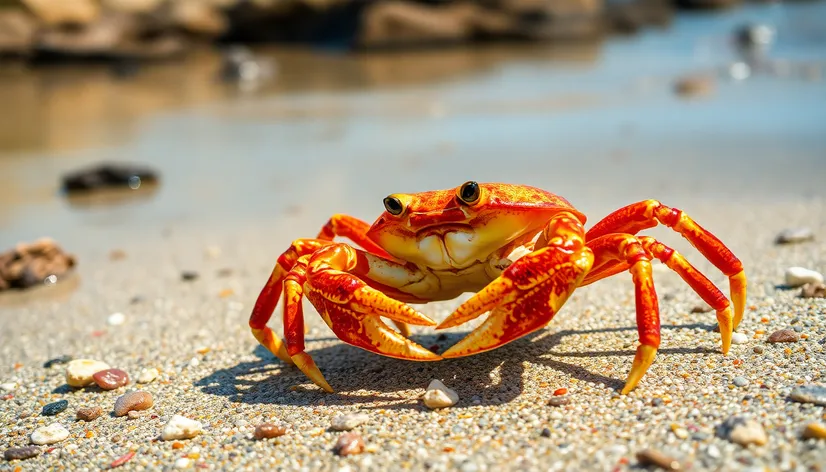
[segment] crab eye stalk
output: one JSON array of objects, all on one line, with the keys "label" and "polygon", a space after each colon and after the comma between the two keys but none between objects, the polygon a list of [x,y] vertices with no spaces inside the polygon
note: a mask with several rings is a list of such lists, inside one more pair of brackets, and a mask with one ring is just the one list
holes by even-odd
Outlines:
[{"label": "crab eye stalk", "polygon": [[399,198],[391,196],[387,196],[383,201],[385,208],[391,215],[397,216],[403,213],[404,207],[402,203]]},{"label": "crab eye stalk", "polygon": [[477,182],[473,181],[468,181],[462,185],[459,189],[457,193],[458,197],[466,204],[474,204],[479,200],[480,196],[480,188]]}]

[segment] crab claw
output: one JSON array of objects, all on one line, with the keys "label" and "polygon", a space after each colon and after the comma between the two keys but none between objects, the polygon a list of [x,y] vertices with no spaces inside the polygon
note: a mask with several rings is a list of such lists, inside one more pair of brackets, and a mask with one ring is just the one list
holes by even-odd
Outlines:
[{"label": "crab claw", "polygon": [[586,247],[571,249],[549,246],[536,251],[516,261],[494,281],[463,304],[436,328],[441,329],[456,326],[491,311],[488,319],[468,335],[442,354],[445,359],[466,356],[496,348],[543,327],[550,321],[584,277],[593,264],[593,253]]}]

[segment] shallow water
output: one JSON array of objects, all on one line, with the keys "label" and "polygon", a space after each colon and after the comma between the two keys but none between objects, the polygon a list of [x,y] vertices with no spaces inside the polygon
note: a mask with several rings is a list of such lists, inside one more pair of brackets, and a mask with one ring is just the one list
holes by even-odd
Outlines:
[{"label": "shallow water", "polygon": [[[466,180],[523,182],[556,191],[583,208],[606,211],[639,198],[662,198],[675,205],[698,198],[755,201],[826,196],[826,106],[826,29],[826,3],[790,5],[759,5],[720,14],[681,13],[671,27],[596,44],[573,46],[508,46],[372,55],[340,56],[294,51],[261,51],[279,65],[276,80],[255,91],[243,91],[217,81],[218,54],[201,50],[185,60],[144,68],[135,78],[117,79],[104,67],[62,67],[34,71],[6,66],[0,74],[0,247],[48,235],[78,250],[177,229],[223,233],[237,228],[276,227],[276,245],[302,235],[312,235],[328,215],[344,211],[371,221],[381,210],[381,198],[388,193],[452,187]],[[118,205],[89,206],[70,203],[59,194],[59,176],[64,172],[102,159],[145,162],[161,171],[162,183],[153,195]],[[758,71],[745,81],[727,78],[727,66],[739,60],[729,35],[744,22],[762,22],[778,28],[777,42],[770,52],[774,73]],[[673,93],[675,79],[694,74],[713,75],[716,83],[713,95],[689,100]]]}]

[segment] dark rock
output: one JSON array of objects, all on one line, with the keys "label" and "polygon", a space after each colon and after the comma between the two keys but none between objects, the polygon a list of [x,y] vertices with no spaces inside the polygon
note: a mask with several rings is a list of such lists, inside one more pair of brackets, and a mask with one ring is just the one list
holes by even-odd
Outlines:
[{"label": "dark rock", "polygon": [[826,406],[826,386],[814,384],[805,385],[794,388],[790,395],[791,400],[802,403],[810,403],[822,406]]},{"label": "dark rock", "polygon": [[811,241],[815,239],[815,236],[813,232],[810,228],[802,227],[800,228],[792,228],[786,229],[780,232],[775,239],[775,244],[781,245],[801,243]]},{"label": "dark rock", "polygon": [[74,358],[70,355],[62,355],[62,356],[48,360],[43,365],[44,368],[49,368],[55,365],[65,364],[72,361]]},{"label": "dark rock", "polygon": [[76,263],[74,256],[66,253],[50,239],[44,238],[29,244],[21,243],[16,247],[0,255],[0,291],[11,289],[24,289],[47,283],[53,283],[68,272]]},{"label": "dark rock", "polygon": [[4,452],[4,456],[5,460],[9,461],[16,460],[23,460],[31,458],[36,456],[41,453],[41,449],[35,446],[26,446],[28,447],[12,448],[8,449]]},{"label": "dark rock", "polygon": [[556,407],[561,406],[571,403],[570,397],[566,395],[560,396],[554,396],[549,399],[547,405]]},{"label": "dark rock", "polygon": [[85,192],[113,188],[127,188],[135,190],[146,184],[155,184],[158,180],[157,173],[149,168],[124,164],[104,163],[63,176],[63,187],[66,192]]},{"label": "dark rock", "polygon": [[44,416],[53,416],[59,414],[67,409],[69,404],[68,400],[63,399],[65,400],[61,400],[47,404],[48,405],[43,406],[41,414]]},{"label": "dark rock", "polygon": [[546,438],[551,436],[552,432],[549,428],[543,428],[543,429],[540,434],[541,437],[546,437]]},{"label": "dark rock", "polygon": [[198,272],[192,271],[183,271],[181,274],[181,279],[184,281],[192,281],[197,280],[199,276]]}]

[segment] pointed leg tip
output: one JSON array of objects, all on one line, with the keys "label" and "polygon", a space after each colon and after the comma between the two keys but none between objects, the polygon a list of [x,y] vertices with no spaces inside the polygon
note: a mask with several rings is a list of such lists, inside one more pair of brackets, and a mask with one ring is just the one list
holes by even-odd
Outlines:
[{"label": "pointed leg tip", "polygon": [[627,395],[632,391],[634,390],[635,386],[634,384],[633,386],[626,383],[626,384],[621,391],[621,395]]}]

